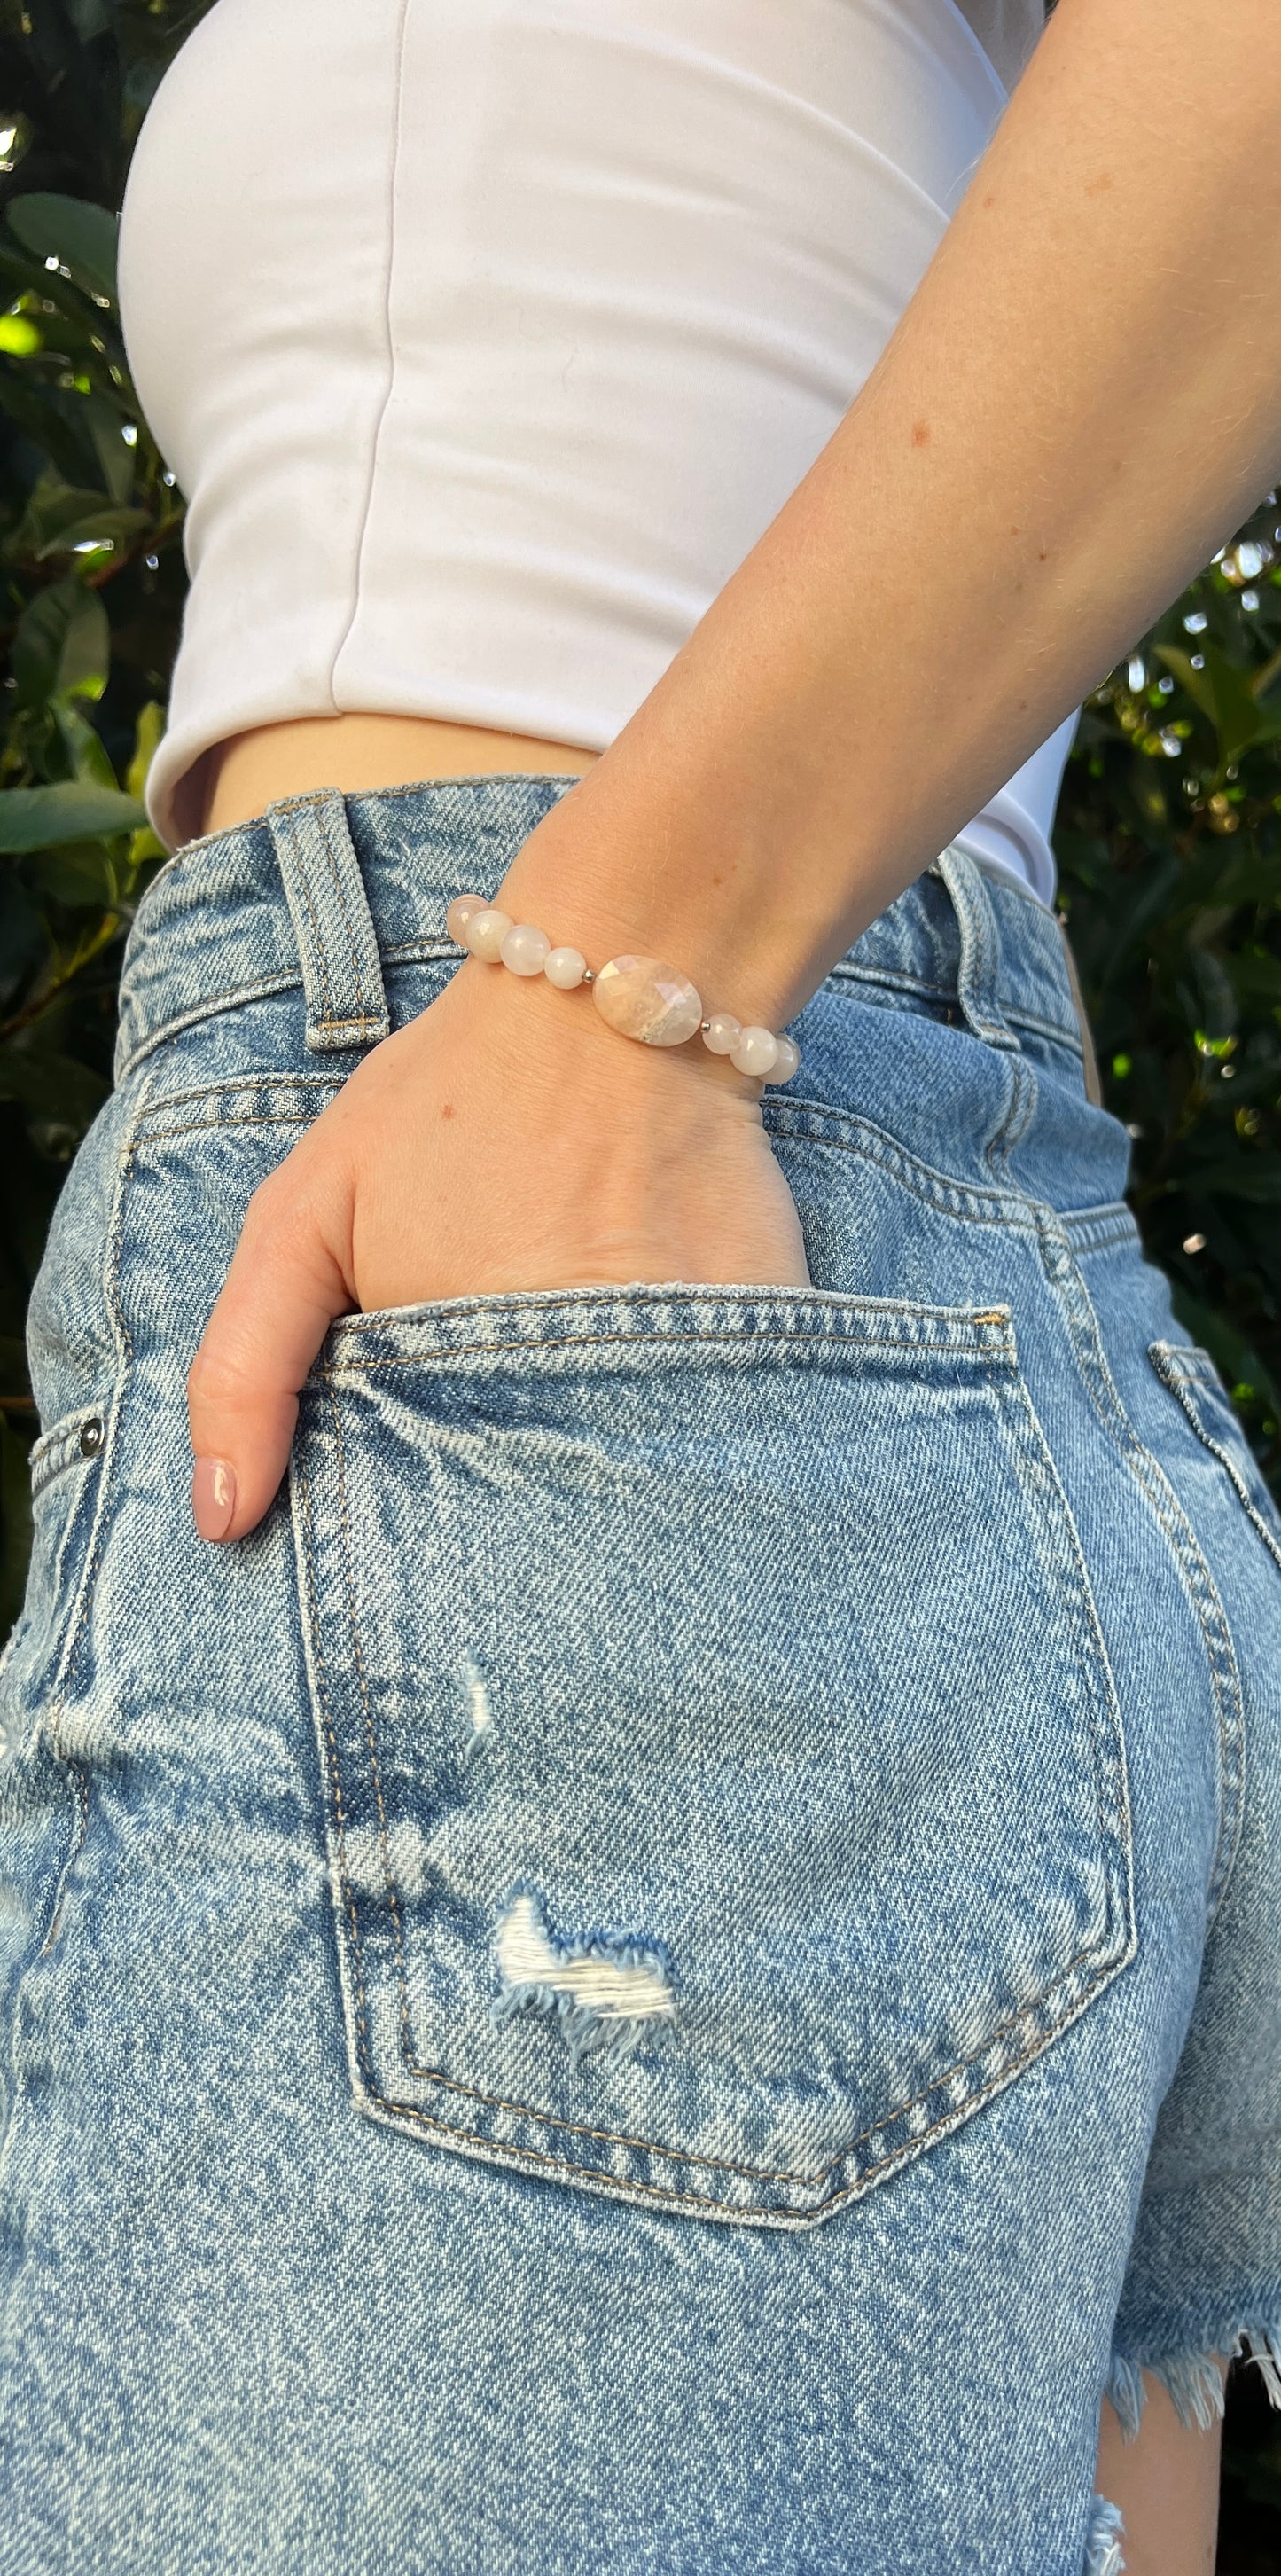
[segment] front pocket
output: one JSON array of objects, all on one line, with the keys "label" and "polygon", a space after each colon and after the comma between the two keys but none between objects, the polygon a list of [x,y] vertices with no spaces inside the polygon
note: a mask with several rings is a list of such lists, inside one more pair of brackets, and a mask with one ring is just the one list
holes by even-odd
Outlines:
[{"label": "front pocket", "polygon": [[1281,1568],[1281,1517],[1209,1353],[1199,1346],[1155,1342],[1149,1346],[1149,1358],[1164,1383],[1177,1398],[1199,1439],[1223,1466],[1247,1514],[1277,1564]]},{"label": "front pocket", "polygon": [[1134,1951],[1124,1757],[1112,1687],[1073,1524],[1020,1374],[1008,1313],[917,1307],[822,1292],[634,1290],[466,1301],[340,1324],[305,1392],[291,1482],[354,2080],[366,2108],[436,2143],[705,2216],[794,2224],[828,2215],[969,2118],[1077,2016]]}]

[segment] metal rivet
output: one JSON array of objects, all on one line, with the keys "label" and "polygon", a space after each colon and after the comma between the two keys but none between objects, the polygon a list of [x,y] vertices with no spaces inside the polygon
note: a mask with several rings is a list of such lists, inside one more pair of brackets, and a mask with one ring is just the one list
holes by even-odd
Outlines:
[{"label": "metal rivet", "polygon": [[93,1457],[101,1450],[104,1438],[104,1426],[101,1417],[93,1417],[84,1423],[79,1433],[79,1446],[81,1454],[86,1457]]}]

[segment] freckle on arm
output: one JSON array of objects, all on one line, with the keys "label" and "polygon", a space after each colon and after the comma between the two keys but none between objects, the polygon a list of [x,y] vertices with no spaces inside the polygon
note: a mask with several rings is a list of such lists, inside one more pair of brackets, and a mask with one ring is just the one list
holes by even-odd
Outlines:
[{"label": "freckle on arm", "polygon": [[911,436],[913,447],[921,447],[929,444],[931,432],[928,423],[922,419],[913,423]]}]

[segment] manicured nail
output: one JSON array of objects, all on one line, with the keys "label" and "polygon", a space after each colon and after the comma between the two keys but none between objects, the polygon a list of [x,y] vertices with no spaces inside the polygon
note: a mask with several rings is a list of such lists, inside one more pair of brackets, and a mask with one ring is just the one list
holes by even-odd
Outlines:
[{"label": "manicured nail", "polygon": [[206,1541],[218,1541],[224,1537],[234,1513],[236,1498],[236,1477],[233,1467],[223,1460],[200,1458],[196,1461],[192,1484],[192,1506],[198,1534]]}]

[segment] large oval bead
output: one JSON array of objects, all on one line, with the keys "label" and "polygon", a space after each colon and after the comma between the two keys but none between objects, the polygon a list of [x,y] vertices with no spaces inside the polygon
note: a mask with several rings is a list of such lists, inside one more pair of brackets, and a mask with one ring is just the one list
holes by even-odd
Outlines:
[{"label": "large oval bead", "polygon": [[651,1046],[673,1046],[686,1042],[699,1029],[703,1015],[702,999],[692,982],[660,959],[625,954],[610,960],[597,974],[592,989],[595,1006],[607,1023],[620,1033]]}]

